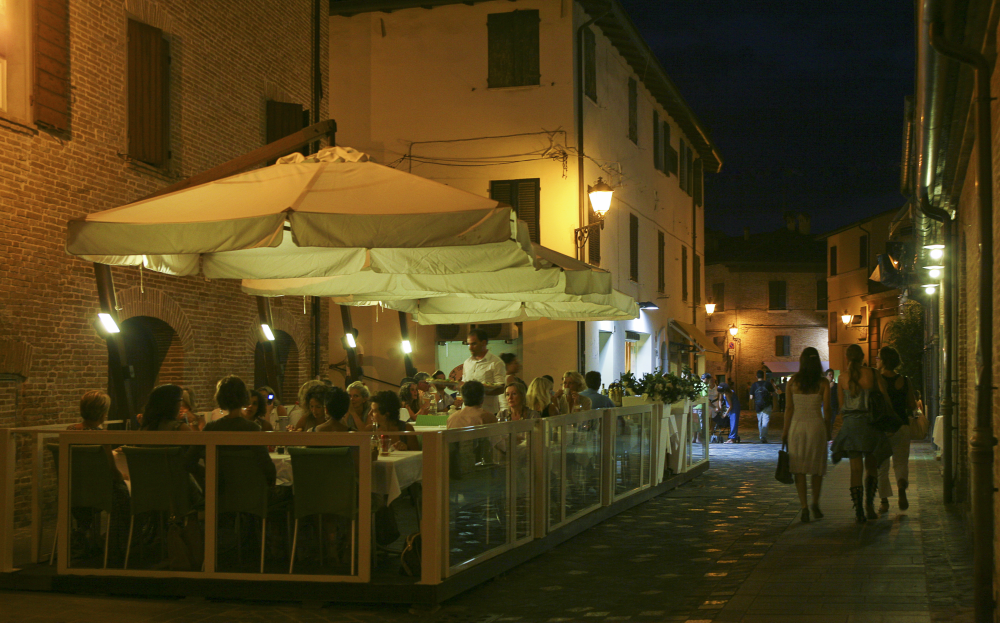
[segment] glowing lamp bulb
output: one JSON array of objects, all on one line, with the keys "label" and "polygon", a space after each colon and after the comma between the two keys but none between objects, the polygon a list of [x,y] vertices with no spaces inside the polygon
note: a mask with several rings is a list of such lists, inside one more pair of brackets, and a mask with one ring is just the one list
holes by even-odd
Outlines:
[{"label": "glowing lamp bulb", "polygon": [[930,269],[929,271],[929,275],[932,279],[936,279],[941,277],[941,273],[940,269]]},{"label": "glowing lamp bulb", "polygon": [[935,294],[936,290],[936,285],[932,284],[928,284],[924,286],[923,286],[925,293],[930,294]]},{"label": "glowing lamp bulb", "polygon": [[613,194],[613,188],[606,183],[599,177],[598,182],[593,186],[589,188],[589,195],[594,212],[598,219],[602,219],[609,210]]},{"label": "glowing lamp bulb", "polygon": [[102,326],[107,333],[119,333],[120,330],[112,316],[106,313],[99,313],[98,318]]},{"label": "glowing lamp bulb", "polygon": [[929,250],[929,257],[936,260],[942,259],[944,255],[943,249],[936,249],[938,248]]},{"label": "glowing lamp bulb", "polygon": [[710,315],[714,313],[715,312],[716,304],[712,303],[706,303],[705,308],[707,314]]},{"label": "glowing lamp bulb", "polygon": [[848,312],[844,311],[846,312],[842,316],[841,314],[841,319],[844,325],[846,326],[850,324],[853,318],[853,315]]},{"label": "glowing lamp bulb", "polygon": [[261,328],[263,333],[265,337],[268,341],[274,341],[275,337],[271,329],[268,324],[261,324]]},{"label": "glowing lamp bulb", "polygon": [[735,337],[736,336],[738,332],[738,328],[734,325],[729,328],[729,332],[731,336]]},{"label": "glowing lamp bulb", "polygon": [[401,347],[403,353],[408,354],[412,354],[412,346],[409,340],[403,340]]},{"label": "glowing lamp bulb", "polygon": [[345,336],[346,341],[350,348],[356,348],[356,344],[353,333],[347,333]]}]

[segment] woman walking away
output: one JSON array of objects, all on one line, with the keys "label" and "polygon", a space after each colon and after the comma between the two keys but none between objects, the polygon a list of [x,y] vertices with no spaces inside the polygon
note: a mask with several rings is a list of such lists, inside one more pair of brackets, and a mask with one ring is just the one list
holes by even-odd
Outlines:
[{"label": "woman walking away", "polygon": [[[896,372],[901,363],[900,355],[893,347],[882,347],[879,352],[879,371],[885,382],[893,409],[897,415],[904,423],[898,431],[888,436],[892,449],[892,465],[896,478],[899,491],[898,507],[904,512],[909,506],[906,492],[908,485],[908,462],[910,451],[910,416],[917,408],[914,392],[908,378]],[[878,513],[886,513],[889,509],[889,499],[893,494],[889,476],[889,459],[885,459],[879,466],[879,489],[881,501]]]},{"label": "woman walking away", "polygon": [[849,457],[851,469],[850,492],[858,524],[877,517],[873,503],[877,484],[878,465],[891,454],[891,447],[885,434],[872,426],[869,405],[870,392],[881,391],[890,400],[882,377],[873,369],[864,365],[864,352],[857,343],[847,347],[846,356],[848,363],[848,382],[844,384],[842,376],[838,387],[839,401],[842,408],[842,426],[832,446],[832,457],[835,464],[845,456]]},{"label": "woman walking away", "polygon": [[[788,447],[790,471],[794,476],[801,507],[801,521],[807,524],[810,520],[810,507],[814,518],[823,518],[819,505],[823,476],[826,470],[827,458],[827,443],[831,436],[833,417],[831,409],[829,382],[824,376],[818,351],[812,347],[806,347],[800,356],[799,372],[792,376],[786,387],[787,395],[782,440]],[[807,506],[806,475],[811,475],[812,487],[812,506]]]}]

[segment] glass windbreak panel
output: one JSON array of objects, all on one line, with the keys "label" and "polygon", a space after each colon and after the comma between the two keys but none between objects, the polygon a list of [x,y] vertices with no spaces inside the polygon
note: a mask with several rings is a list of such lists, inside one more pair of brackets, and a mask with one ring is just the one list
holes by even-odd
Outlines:
[{"label": "glass windbreak panel", "polygon": [[652,465],[652,455],[651,451],[652,435],[652,413],[644,413],[642,417],[641,447],[640,451],[641,457],[641,479],[642,485],[649,485],[651,481]]},{"label": "glass windbreak panel", "polygon": [[566,444],[566,479],[565,516],[569,517],[601,503],[601,417],[575,424],[565,426]]},{"label": "glass windbreak panel", "polygon": [[642,482],[643,458],[642,454],[644,429],[643,422],[643,414],[618,415],[614,454],[614,491],[617,496],[640,487]]},{"label": "glass windbreak panel", "polygon": [[488,551],[507,544],[509,537],[509,514],[510,494],[508,480],[509,467],[507,453],[496,446],[505,444],[506,436],[480,438],[449,443],[449,520],[450,566],[457,566],[474,560]]},{"label": "glass windbreak panel", "polygon": [[546,480],[547,484],[548,506],[548,525],[551,527],[563,522],[563,504],[562,499],[564,482],[563,473],[563,465],[562,442],[564,427],[560,426],[555,426],[547,430],[548,440],[548,446],[546,454],[547,466]]},{"label": "glass windbreak panel", "polygon": [[[54,549],[57,525],[58,493],[58,467],[57,460],[59,449],[57,436],[42,437],[40,449],[41,471],[33,476],[40,485],[40,529],[41,539],[38,553],[40,561],[47,563],[50,559],[54,560]],[[19,566],[28,564],[28,559],[15,558],[14,565]],[[21,446],[18,450],[18,460],[21,460]]]},{"label": "glass windbreak panel", "polygon": [[706,446],[704,442],[707,411],[704,402],[693,406],[688,416],[689,417],[687,438],[688,446],[689,467],[698,463],[707,458],[706,450]]},{"label": "glass windbreak panel", "polygon": [[530,538],[532,534],[532,506],[531,499],[533,475],[532,465],[531,434],[526,432],[516,434],[514,438],[516,443],[513,452],[508,453],[513,475],[513,496],[515,500],[514,531],[515,540]]},{"label": "glass windbreak panel", "polygon": [[[217,459],[218,487],[217,514],[217,571],[288,573],[290,568],[293,574],[352,575],[357,574],[359,501],[357,465],[359,450],[353,447],[279,447],[269,454],[264,446],[220,446]],[[395,519],[395,509],[386,496],[385,475],[403,473],[405,465],[395,459],[408,457],[399,456],[380,457],[372,463],[372,512],[376,521],[372,528],[374,544],[397,541],[400,536]]]},{"label": "glass windbreak panel", "polygon": [[[126,446],[112,449],[111,445],[73,445],[69,448],[70,487],[69,568],[123,568],[127,559],[128,569],[161,569],[200,571],[203,557],[203,526],[196,511],[204,509],[202,490],[193,475],[197,467],[197,454],[204,446]],[[55,447],[50,449],[56,465],[63,459]],[[197,534],[199,538],[191,538],[180,548],[173,541],[183,541],[190,534]]]}]

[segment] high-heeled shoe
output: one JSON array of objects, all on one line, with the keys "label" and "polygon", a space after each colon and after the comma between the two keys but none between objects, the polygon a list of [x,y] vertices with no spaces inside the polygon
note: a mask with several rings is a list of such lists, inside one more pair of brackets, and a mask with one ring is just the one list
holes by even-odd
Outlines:
[{"label": "high-heeled shoe", "polygon": [[801,509],[801,523],[810,523],[810,513],[809,508],[806,507]]},{"label": "high-heeled shoe", "polygon": [[818,504],[812,504],[811,507],[812,516],[816,519],[820,519],[824,517],[824,515],[819,508]]}]

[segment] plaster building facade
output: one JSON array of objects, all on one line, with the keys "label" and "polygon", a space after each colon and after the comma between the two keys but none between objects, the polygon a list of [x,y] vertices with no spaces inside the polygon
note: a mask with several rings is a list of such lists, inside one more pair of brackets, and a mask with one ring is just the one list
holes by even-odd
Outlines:
[{"label": "plaster building facade", "polygon": [[707,335],[726,353],[723,360],[710,363],[708,370],[739,388],[743,401],[763,362],[773,372],[771,378],[790,375],[798,370],[798,360],[804,347],[816,347],[826,367],[829,358],[826,317],[828,307],[823,243],[810,233],[809,217],[787,213],[785,227],[771,232],[732,237],[714,232],[710,235],[706,266],[706,285],[710,301],[717,306],[709,321]]},{"label": "plaster building facade", "polygon": [[[329,116],[338,121],[338,142],[371,154],[376,161],[482,195],[510,202],[528,224],[535,242],[573,257],[579,252],[573,230],[594,221],[585,189],[600,179],[615,187],[614,199],[602,226],[582,249],[583,259],[614,273],[614,287],[648,306],[639,319],[628,322],[531,322],[519,328],[519,337],[504,345],[520,353],[526,379],[581,368],[600,370],[608,383],[625,370],[641,373],[668,366],[679,367],[687,357],[670,343],[690,343],[677,321],[703,328],[703,175],[722,166],[717,151],[618,2],[587,0],[505,0],[427,3],[414,0],[342,0],[331,3],[330,38],[331,95]],[[437,333],[424,334],[414,350],[435,351],[437,367],[448,367],[466,357],[460,330],[451,339]],[[358,321],[375,327],[375,311],[355,310]]]}]

